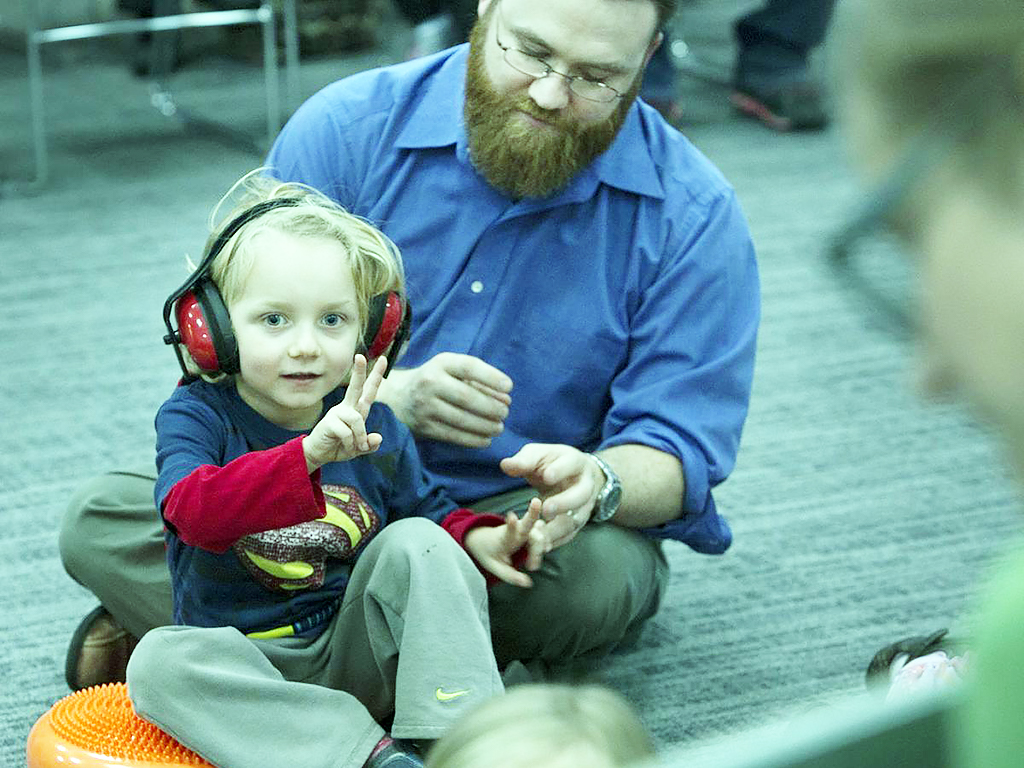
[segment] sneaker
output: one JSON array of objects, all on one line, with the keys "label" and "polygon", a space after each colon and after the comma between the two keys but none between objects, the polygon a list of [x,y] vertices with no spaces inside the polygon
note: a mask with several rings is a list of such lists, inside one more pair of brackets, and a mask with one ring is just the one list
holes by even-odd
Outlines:
[{"label": "sneaker", "polygon": [[907,637],[885,646],[875,653],[868,666],[866,673],[866,679],[869,686],[880,685],[889,686],[890,677],[894,667],[902,667],[909,661],[943,649],[945,639],[948,633],[947,629],[943,628],[926,636],[915,636]]},{"label": "sneaker", "polygon": [[828,120],[821,91],[817,85],[806,80],[792,80],[769,86],[757,87],[739,82],[731,96],[732,104],[743,114],[758,120],[772,129],[783,132],[798,130],[816,130],[826,127]]},{"label": "sneaker", "polygon": [[364,765],[364,768],[423,768],[424,764],[416,750],[408,743],[385,735],[378,743]]},{"label": "sneaker", "polygon": [[65,676],[69,688],[74,691],[106,683],[125,682],[125,674],[129,658],[138,642],[137,638],[121,627],[103,606],[99,606],[88,614],[79,625],[71,639],[66,657]]}]

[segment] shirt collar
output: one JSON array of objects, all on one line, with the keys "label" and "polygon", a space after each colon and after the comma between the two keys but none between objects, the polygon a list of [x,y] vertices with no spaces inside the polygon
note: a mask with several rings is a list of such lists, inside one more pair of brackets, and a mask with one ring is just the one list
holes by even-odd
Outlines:
[{"label": "shirt collar", "polygon": [[[425,90],[412,109],[396,142],[398,148],[435,148],[455,145],[459,159],[468,159],[466,135],[463,116],[464,87],[469,45],[464,44],[452,50],[433,75],[424,79]],[[645,134],[652,130],[650,109],[642,115],[639,102],[634,102],[621,129],[609,149],[576,177],[555,199],[564,202],[574,201],[592,196],[598,184],[602,183],[632,193],[659,198],[664,198],[664,191]]]},{"label": "shirt collar", "polygon": [[396,147],[413,149],[434,148],[466,143],[463,120],[464,84],[469,47],[468,43],[457,47],[448,53],[434,73],[427,75],[421,82],[426,88],[406,118],[404,126],[396,140]]}]

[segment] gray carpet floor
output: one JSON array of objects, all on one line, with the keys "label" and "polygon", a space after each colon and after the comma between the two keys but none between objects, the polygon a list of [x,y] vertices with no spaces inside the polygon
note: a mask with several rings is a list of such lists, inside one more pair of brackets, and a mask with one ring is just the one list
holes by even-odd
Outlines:
[{"label": "gray carpet floor", "polygon": [[[669,543],[672,580],[665,604],[635,648],[612,657],[598,675],[632,700],[662,747],[685,744],[863,691],[863,670],[876,648],[901,636],[945,626],[969,636],[974,595],[993,560],[1021,531],[1018,501],[993,438],[956,406],[921,402],[913,391],[914,349],[873,323],[860,304],[837,285],[825,264],[822,245],[858,195],[836,131],[778,136],[731,113],[723,88],[695,78],[679,84],[686,112],[681,128],[733,181],[749,218],[762,268],[764,313],[751,411],[738,466],[717,496],[735,531],[735,546],[722,557],[704,557]],[[46,57],[46,96],[53,180],[37,191],[19,183],[32,174],[24,55],[0,51],[0,268],[0,575],[7,586],[0,593],[0,765],[23,765],[26,735],[34,721],[67,691],[62,670],[68,636],[95,600],[65,575],[58,557],[55,532],[69,497],[88,476],[150,456],[153,413],[175,384],[177,363],[161,342],[161,302],[184,275],[185,256],[201,251],[209,209],[235,178],[260,163],[261,155],[184,129],[150,107],[145,84],[131,76],[123,60],[98,44],[71,45]],[[251,63],[201,52],[186,60],[172,84],[183,105],[257,134],[262,128],[262,79]],[[373,51],[302,63],[302,96],[347,72],[396,59],[408,31],[396,24]],[[704,3],[710,31],[688,27],[689,43],[704,44],[720,71],[729,58],[725,11]]]}]

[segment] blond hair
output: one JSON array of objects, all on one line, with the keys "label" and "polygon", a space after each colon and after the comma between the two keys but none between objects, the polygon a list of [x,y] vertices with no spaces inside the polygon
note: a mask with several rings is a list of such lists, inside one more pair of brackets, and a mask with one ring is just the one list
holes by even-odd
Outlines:
[{"label": "blond hair", "polygon": [[653,742],[628,702],[616,692],[599,685],[529,684],[513,688],[509,692],[488,701],[459,721],[447,734],[437,741],[427,756],[426,768],[568,768],[582,764],[592,768],[620,768],[640,763],[655,756]]},{"label": "blond hair", "polygon": [[[206,245],[207,250],[231,221],[257,204],[279,199],[290,199],[296,203],[271,209],[243,225],[223,246],[210,267],[210,278],[229,307],[239,298],[255,259],[249,245],[258,234],[269,229],[297,236],[327,238],[341,243],[353,276],[361,327],[365,331],[370,300],[377,295],[391,291],[404,293],[404,274],[399,250],[392,241],[368,221],[352,214],[322,193],[307,185],[279,181],[264,174],[265,169],[258,169],[243,177],[223,196],[211,213],[210,222],[212,233]],[[233,204],[226,215],[219,214],[227,203]]]},{"label": "blond hair", "polygon": [[1024,188],[1024,8],[1019,0],[843,0],[837,7],[831,43],[837,88],[863,86],[879,107],[886,136],[899,144],[925,132],[956,138],[948,160],[959,174],[968,174],[996,199],[1017,204]]}]

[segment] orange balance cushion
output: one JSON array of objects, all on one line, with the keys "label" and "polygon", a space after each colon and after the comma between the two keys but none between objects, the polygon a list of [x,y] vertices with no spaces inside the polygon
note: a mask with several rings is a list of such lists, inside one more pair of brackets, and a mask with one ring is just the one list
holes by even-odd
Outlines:
[{"label": "orange balance cushion", "polygon": [[95,686],[73,693],[59,701],[35,723],[29,735],[27,750],[27,768],[55,768],[73,765],[79,768],[97,768],[111,766],[130,768],[174,768],[180,766],[211,766],[202,757],[183,746],[169,735],[136,715],[129,700],[125,683]]}]

